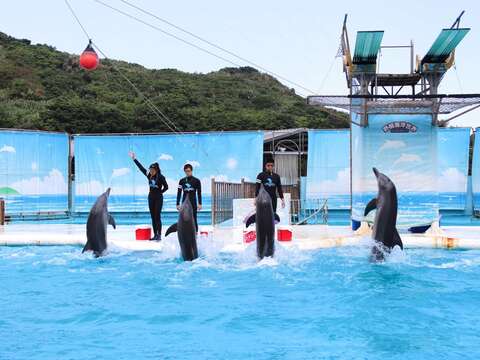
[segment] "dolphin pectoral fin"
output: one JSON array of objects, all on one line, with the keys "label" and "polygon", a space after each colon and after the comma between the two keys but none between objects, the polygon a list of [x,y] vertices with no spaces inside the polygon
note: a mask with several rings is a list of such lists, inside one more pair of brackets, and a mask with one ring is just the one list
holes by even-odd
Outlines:
[{"label": "dolphin pectoral fin", "polygon": [[108,224],[112,225],[115,230],[116,228],[116,224],[115,220],[111,214],[108,214]]},{"label": "dolphin pectoral fin", "polygon": [[279,223],[280,222],[280,218],[278,214],[276,212],[274,215],[275,223]]},{"label": "dolphin pectoral fin", "polygon": [[398,245],[403,251],[403,244],[399,234],[398,235],[398,230],[397,232],[396,228],[393,237],[393,247],[397,246]]},{"label": "dolphin pectoral fin", "polygon": [[248,218],[245,223],[245,227],[247,228],[252,224],[256,222],[256,214],[253,214],[249,217]]},{"label": "dolphin pectoral fin", "polygon": [[170,233],[177,232],[177,223],[175,223],[171,225],[167,230],[165,234],[165,237],[169,235]]},{"label": "dolphin pectoral fin", "polygon": [[372,198],[366,206],[364,212],[364,216],[366,216],[373,210],[377,208],[377,198]]},{"label": "dolphin pectoral fin", "polygon": [[91,245],[89,241],[88,240],[84,247],[82,251],[82,253],[86,252],[87,251],[92,250],[92,249]]}]

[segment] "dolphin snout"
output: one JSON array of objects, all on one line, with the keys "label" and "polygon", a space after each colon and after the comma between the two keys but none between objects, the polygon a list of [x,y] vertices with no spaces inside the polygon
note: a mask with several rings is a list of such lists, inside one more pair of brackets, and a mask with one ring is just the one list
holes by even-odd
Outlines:
[{"label": "dolphin snout", "polygon": [[108,197],[110,194],[111,188],[109,188],[111,187],[107,188],[106,193]]},{"label": "dolphin snout", "polygon": [[380,173],[374,166],[372,169],[376,177],[378,178],[378,177]]}]

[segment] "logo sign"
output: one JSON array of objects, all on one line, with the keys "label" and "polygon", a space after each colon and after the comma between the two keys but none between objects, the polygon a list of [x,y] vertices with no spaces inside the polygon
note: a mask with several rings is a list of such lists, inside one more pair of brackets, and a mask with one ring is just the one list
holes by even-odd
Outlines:
[{"label": "logo sign", "polygon": [[414,133],[417,132],[417,127],[411,123],[410,122],[402,121],[394,121],[396,122],[391,122],[383,126],[383,129],[384,133],[390,132],[393,133],[406,133],[410,132]]}]

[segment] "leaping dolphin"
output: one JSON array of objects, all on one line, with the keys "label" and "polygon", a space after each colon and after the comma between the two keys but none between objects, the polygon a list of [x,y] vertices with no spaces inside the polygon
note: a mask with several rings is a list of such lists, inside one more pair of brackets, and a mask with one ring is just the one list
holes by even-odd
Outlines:
[{"label": "leaping dolphin", "polygon": [[372,236],[375,241],[371,254],[371,261],[383,261],[385,253],[389,253],[397,244],[403,251],[403,244],[396,228],[397,213],[398,205],[397,194],[395,186],[391,180],[385,175],[381,173],[375,168],[372,169],[376,177],[378,186],[378,195],[367,204],[364,215],[366,216],[369,212],[376,208],[376,212],[373,227]]},{"label": "leaping dolphin", "polygon": [[181,206],[177,223],[171,225],[167,230],[165,236],[167,236],[173,232],[177,232],[182,255],[183,259],[186,261],[191,261],[198,258],[198,252],[196,238],[196,228],[193,211],[193,208],[188,196],[187,196]]},{"label": "leaping dolphin", "polygon": [[250,216],[247,220],[245,225],[247,227],[253,223],[256,223],[257,256],[260,260],[266,257],[270,257],[274,255],[274,245],[275,221],[280,221],[279,217],[273,210],[272,201],[270,195],[267,193],[262,183],[256,199],[256,213]]},{"label": "leaping dolphin", "polygon": [[88,218],[86,227],[87,241],[83,249],[82,253],[86,251],[93,251],[96,258],[103,255],[107,247],[107,226],[108,224],[112,225],[115,230],[116,227],[115,220],[108,212],[108,199],[110,192],[110,187],[103,194],[99,196],[90,211]]}]

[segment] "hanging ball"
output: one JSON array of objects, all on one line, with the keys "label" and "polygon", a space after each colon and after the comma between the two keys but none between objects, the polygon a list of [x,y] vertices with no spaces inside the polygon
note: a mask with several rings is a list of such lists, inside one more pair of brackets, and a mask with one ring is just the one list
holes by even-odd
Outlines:
[{"label": "hanging ball", "polygon": [[99,63],[99,58],[92,46],[91,41],[90,41],[88,45],[81,55],[79,60],[80,66],[84,69],[88,70],[92,70],[96,69]]}]

